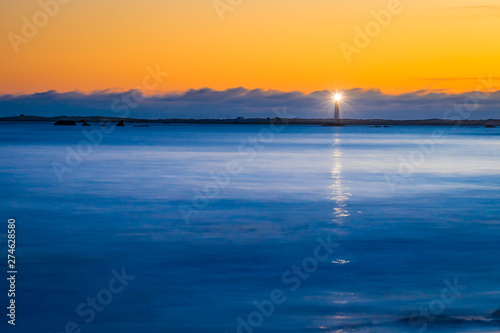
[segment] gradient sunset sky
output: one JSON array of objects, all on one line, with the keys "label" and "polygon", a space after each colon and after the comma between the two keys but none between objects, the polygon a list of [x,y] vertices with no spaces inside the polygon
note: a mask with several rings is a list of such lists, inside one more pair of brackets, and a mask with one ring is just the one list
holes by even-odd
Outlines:
[{"label": "gradient sunset sky", "polygon": [[479,76],[500,77],[498,33],[500,29],[500,1],[484,0],[401,0],[401,13],[393,16],[390,23],[348,62],[341,51],[341,42],[353,44],[356,26],[362,29],[373,19],[371,12],[386,9],[391,1],[383,0],[245,0],[224,14],[224,20],[220,19],[212,0],[68,0],[38,33],[26,43],[19,45],[19,53],[15,52],[8,35],[12,33],[22,36],[23,16],[30,20],[41,9],[38,0],[0,0],[2,38],[0,44],[2,59],[0,63],[0,94],[27,94],[52,90],[60,92],[77,91],[88,93],[97,90],[125,91],[137,86],[145,75],[146,66],[159,66],[171,75],[159,88],[159,92],[170,92],[207,87],[217,90],[239,87],[250,89],[309,92],[342,88],[380,89],[385,94],[399,94],[423,89],[457,93],[474,90]]}]

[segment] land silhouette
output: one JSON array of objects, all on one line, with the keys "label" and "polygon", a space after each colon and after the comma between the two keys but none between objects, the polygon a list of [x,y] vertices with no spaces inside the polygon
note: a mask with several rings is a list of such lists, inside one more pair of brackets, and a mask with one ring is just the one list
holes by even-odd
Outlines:
[{"label": "land silhouette", "polygon": [[[4,117],[0,118],[1,122],[51,123],[68,124],[76,123],[87,124],[97,123],[118,124],[149,124],[223,124],[246,125],[260,125],[282,123],[290,125],[327,125],[332,123],[332,118],[319,118],[315,119],[299,118],[249,118],[239,117],[232,119],[181,119],[177,118],[165,119],[147,119],[92,116],[66,116],[50,117],[30,116],[20,115],[22,116]],[[425,119],[417,120],[368,119],[342,119],[342,125],[348,125],[391,126],[401,125],[406,126],[481,126],[490,128],[494,128],[500,125],[500,119],[474,120]]]}]

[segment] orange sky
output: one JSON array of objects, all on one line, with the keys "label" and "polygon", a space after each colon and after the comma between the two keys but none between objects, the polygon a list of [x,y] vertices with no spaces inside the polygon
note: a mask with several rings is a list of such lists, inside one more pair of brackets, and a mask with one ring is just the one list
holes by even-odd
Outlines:
[{"label": "orange sky", "polygon": [[[257,88],[308,92],[327,89],[376,88],[388,93],[397,93],[426,89],[445,89],[450,92],[460,92],[475,89],[478,76],[500,77],[498,32],[500,28],[500,1],[486,0],[401,0],[401,13],[393,14],[389,23],[370,39],[370,45],[359,49],[348,63],[340,47],[342,42],[354,45],[355,27],[363,28],[373,19],[370,12],[387,9],[392,0],[252,0],[244,1],[224,14],[224,21],[220,19],[212,0],[67,0],[34,37],[25,39],[16,53],[11,41],[14,35],[22,39],[23,16],[31,20],[41,9],[38,0],[2,1],[0,5],[0,29],[3,35],[0,44],[0,93],[31,93],[49,90],[66,91],[80,90],[86,92],[106,89],[127,90],[139,85],[146,74],[145,67],[158,65],[171,76],[158,88],[162,91],[178,91],[207,87],[220,90],[235,87]],[[57,0],[41,0],[49,3]]]}]

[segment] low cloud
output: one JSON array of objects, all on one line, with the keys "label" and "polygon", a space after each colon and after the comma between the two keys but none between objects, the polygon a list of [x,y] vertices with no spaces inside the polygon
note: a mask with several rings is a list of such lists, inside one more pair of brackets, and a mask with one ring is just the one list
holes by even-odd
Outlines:
[{"label": "low cloud", "polygon": [[[170,93],[145,97],[138,104],[131,108],[129,117],[153,119],[180,118],[235,118],[240,116],[248,118],[256,117],[261,118],[274,117],[273,108],[286,106],[291,114],[298,118],[326,118],[332,116],[333,107],[330,101],[331,91],[319,91],[308,94],[297,92],[285,92],[269,90],[237,88],[219,91],[206,88],[178,93]],[[446,111],[456,106],[473,101],[474,93],[450,94],[440,91],[431,91],[423,90],[397,95],[389,95],[377,90],[352,89],[344,92],[346,98],[343,110],[344,118],[369,119],[419,119],[442,118]],[[26,95],[0,95],[0,117],[17,116],[21,114],[36,116],[119,116],[112,108],[113,102],[127,96],[141,94],[133,91],[122,93],[107,91],[98,91],[87,94],[79,92],[58,93],[54,91]],[[472,114],[471,119],[487,119],[500,118],[500,92],[494,92],[479,101],[479,109]]]}]

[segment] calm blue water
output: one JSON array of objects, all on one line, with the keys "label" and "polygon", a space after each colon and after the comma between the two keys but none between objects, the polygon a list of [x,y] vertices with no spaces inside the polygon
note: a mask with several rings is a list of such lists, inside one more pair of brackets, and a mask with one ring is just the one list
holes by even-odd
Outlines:
[{"label": "calm blue water", "polygon": [[[292,126],[283,129],[264,126],[164,126],[112,128],[92,145],[82,130],[103,131],[103,127],[56,127],[46,124],[0,124],[0,212],[4,235],[8,218],[15,217],[17,225],[17,332],[92,332],[500,332],[500,323],[489,316],[500,307],[500,217],[500,129],[428,127],[393,127],[389,128]],[[340,244],[331,254],[320,248],[324,260],[313,259],[319,239]],[[120,285],[111,271],[123,271],[132,277]],[[269,305],[272,290],[281,291],[278,304]],[[7,325],[5,313],[1,314],[3,331]],[[87,301],[97,298],[94,309]],[[7,253],[3,234],[2,253]]]}]

